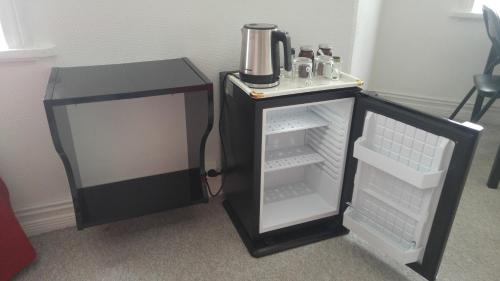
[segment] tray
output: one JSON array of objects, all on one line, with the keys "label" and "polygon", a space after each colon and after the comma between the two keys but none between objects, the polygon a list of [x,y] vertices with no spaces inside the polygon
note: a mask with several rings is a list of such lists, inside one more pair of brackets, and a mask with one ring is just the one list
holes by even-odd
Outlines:
[{"label": "tray", "polygon": [[310,83],[307,84],[302,81],[284,77],[280,78],[280,83],[278,86],[270,88],[262,89],[251,88],[238,78],[239,74],[229,75],[229,79],[246,93],[253,98],[259,99],[287,95],[300,94],[310,92],[347,88],[360,87],[364,85],[364,81],[352,75],[342,72],[340,80],[335,81],[333,80],[317,80],[313,79]]}]

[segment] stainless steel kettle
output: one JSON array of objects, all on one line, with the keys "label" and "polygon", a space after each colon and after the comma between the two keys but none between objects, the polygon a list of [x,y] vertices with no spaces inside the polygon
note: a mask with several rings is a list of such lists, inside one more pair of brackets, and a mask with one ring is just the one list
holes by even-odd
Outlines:
[{"label": "stainless steel kettle", "polygon": [[280,61],[279,42],[282,42],[284,50],[284,66],[285,70],[290,71],[292,66],[291,57],[291,42],[288,33],[278,30],[277,26],[273,24],[257,23],[243,25],[242,32],[242,43],[239,74],[241,80],[251,87],[256,88],[267,88],[279,85],[280,65]]}]

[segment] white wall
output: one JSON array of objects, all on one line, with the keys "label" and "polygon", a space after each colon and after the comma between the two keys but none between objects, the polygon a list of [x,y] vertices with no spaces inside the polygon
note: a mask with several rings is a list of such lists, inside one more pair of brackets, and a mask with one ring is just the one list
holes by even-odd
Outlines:
[{"label": "white wall", "polygon": [[42,102],[45,86],[48,78],[49,70],[54,61],[46,60],[45,61],[33,62],[1,63],[0,68],[0,175],[8,185],[14,207],[18,209],[36,206],[52,202],[59,202],[68,199],[68,194],[65,189],[67,182],[62,164],[53,148]]},{"label": "white wall", "polygon": [[87,187],[113,182],[188,169],[188,154],[184,94],[175,94],[135,99],[133,102],[126,100],[110,101],[66,106],[73,137],[73,143],[82,186]]},{"label": "white wall", "polygon": [[357,7],[354,36],[354,41],[351,68],[351,73],[365,81],[365,87],[369,87],[369,83],[371,79],[371,73],[373,65],[374,54],[377,35],[380,11],[382,3],[382,0],[359,0]]},{"label": "white wall", "polygon": [[[486,35],[484,24],[481,18],[475,19],[468,19],[452,17],[452,12],[463,7],[457,6],[468,1],[450,0],[437,1],[431,0],[407,1],[384,0],[381,12],[371,77],[370,82],[370,89],[376,90],[388,93],[393,97],[403,97],[404,100],[439,104],[437,110],[444,115],[448,115],[473,85],[472,79],[473,75],[482,72],[491,45]],[[492,116],[489,112],[485,117]],[[468,114],[461,117],[467,118]]]},{"label": "white wall", "polygon": [[[182,57],[188,57],[217,85],[219,71],[238,68],[240,44],[240,28],[246,22],[272,22],[291,33],[293,46],[330,42],[334,43],[336,53],[344,57],[345,65],[350,66],[354,23],[354,3],[350,1],[334,0],[317,0],[312,6],[327,8],[306,10],[288,1],[196,1],[192,0],[176,1],[144,0],[103,1],[51,0],[41,1],[19,0],[18,4],[25,33],[37,44],[52,43],[57,46],[57,56],[53,59],[19,63],[0,63],[0,176],[4,178],[12,192],[12,203],[25,227],[29,232],[34,233],[51,229],[47,224],[59,227],[72,222],[71,206],[69,200],[68,186],[62,165],[53,148],[41,102],[51,65],[68,66],[116,63]],[[213,132],[208,145],[207,162],[215,162],[218,157],[218,140]],[[99,108],[92,112],[99,115]]]}]

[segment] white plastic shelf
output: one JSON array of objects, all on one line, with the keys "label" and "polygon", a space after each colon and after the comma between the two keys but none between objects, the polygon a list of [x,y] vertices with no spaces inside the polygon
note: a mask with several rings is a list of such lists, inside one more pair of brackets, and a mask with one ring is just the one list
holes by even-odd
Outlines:
[{"label": "white plastic shelf", "polygon": [[301,147],[295,147],[277,150],[266,152],[265,158],[264,169],[265,172],[277,171],[280,170],[319,163],[324,161],[323,157],[308,146],[303,146]]},{"label": "white plastic shelf", "polygon": [[375,223],[374,223],[372,219],[363,214],[363,213],[352,207],[348,207],[343,216],[343,225],[349,229],[363,240],[369,243],[373,247],[382,251],[403,264],[413,263],[417,261],[423,248],[421,247],[415,247],[414,243],[407,241],[391,239],[385,230]]},{"label": "white plastic shelf", "polygon": [[321,117],[317,114],[309,110],[303,110],[301,111],[289,111],[277,112],[269,114],[266,124],[266,135],[270,135],[279,133],[283,133],[314,128],[325,126],[327,126],[331,123],[325,119]]}]

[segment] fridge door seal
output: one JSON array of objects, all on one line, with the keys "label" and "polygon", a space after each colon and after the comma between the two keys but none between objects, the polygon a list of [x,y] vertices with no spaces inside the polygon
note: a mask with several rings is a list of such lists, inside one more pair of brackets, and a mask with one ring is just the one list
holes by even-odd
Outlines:
[{"label": "fridge door seal", "polygon": [[[474,124],[460,124],[450,120],[437,117],[369,95],[361,93],[356,98],[348,149],[348,157],[345,171],[340,210],[344,225],[365,240],[372,246],[383,251],[408,266],[428,280],[435,280],[468,173],[480,133],[481,128]],[[448,156],[444,155],[443,160],[448,157],[449,163],[447,171],[434,170],[427,172],[416,173],[410,169],[404,169],[399,176],[393,165],[397,165],[396,161],[390,162],[390,158],[384,159],[387,167],[393,166],[392,176],[402,178],[423,192],[440,181],[442,187],[430,228],[426,244],[419,248],[410,241],[401,240],[398,244],[390,243],[379,233],[356,223],[356,221],[373,222],[373,220],[364,220],[363,211],[349,205],[354,199],[356,182],[355,176],[359,167],[358,158],[378,162],[373,157],[384,157],[371,155],[369,151],[363,150],[363,133],[366,117],[373,113],[379,115],[426,132],[441,137],[435,147],[450,151]],[[383,197],[372,196],[372,200],[383,200]],[[415,224],[416,228],[424,226]],[[409,213],[408,220],[412,219]],[[398,206],[388,206],[393,208]]]}]

